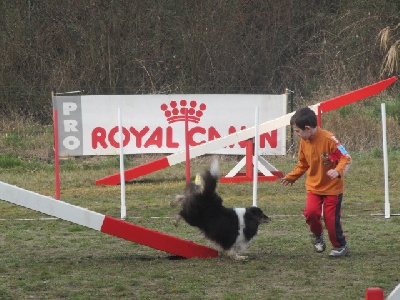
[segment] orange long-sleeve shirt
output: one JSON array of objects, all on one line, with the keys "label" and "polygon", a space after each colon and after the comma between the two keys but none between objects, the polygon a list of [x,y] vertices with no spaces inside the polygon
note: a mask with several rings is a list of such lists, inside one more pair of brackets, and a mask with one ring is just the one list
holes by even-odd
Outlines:
[{"label": "orange long-sleeve shirt", "polygon": [[[344,192],[344,182],[343,178],[344,172],[351,164],[351,157],[331,132],[322,129],[318,127],[315,133],[309,140],[301,140],[298,155],[298,162],[293,171],[286,175],[285,178],[293,182],[302,176],[307,171],[307,176],[305,185],[307,192],[311,192],[320,195],[336,195]],[[334,169],[339,172],[340,176],[339,178],[331,179],[327,174],[327,170]]]}]

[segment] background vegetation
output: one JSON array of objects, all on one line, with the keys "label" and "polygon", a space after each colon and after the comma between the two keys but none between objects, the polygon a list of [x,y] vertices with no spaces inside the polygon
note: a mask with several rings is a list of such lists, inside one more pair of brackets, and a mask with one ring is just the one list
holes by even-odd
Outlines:
[{"label": "background vegetation", "polygon": [[[29,0],[23,1],[3,0],[0,5],[0,129],[7,131],[7,127],[16,127],[11,123],[19,123],[21,115],[30,123],[51,124],[52,114],[51,92],[81,91],[86,94],[211,93],[261,93],[272,94],[283,93],[287,87],[293,92],[294,109],[319,102],[362,87],[399,73],[400,21],[400,3],[395,0],[383,0],[378,3],[373,0],[354,1],[322,0],[296,1],[195,0],[137,1],[87,1],[67,0],[62,2]],[[381,142],[380,103],[387,102],[389,148],[399,149],[400,99],[398,94],[399,84],[394,85],[378,96],[324,116],[324,125],[336,134],[350,150],[362,150],[379,147]],[[0,145],[0,152],[5,150],[5,145]]]},{"label": "background vegetation", "polygon": [[283,93],[287,87],[295,91],[296,107],[355,89],[398,73],[398,52],[400,33],[400,3],[396,0],[384,0],[377,2],[373,0],[345,1],[338,0],[278,1],[217,0],[115,1],[88,1],[68,0],[60,2],[27,0],[23,1],[2,0],[0,6],[0,115],[8,115],[12,112],[32,116],[37,120],[47,124],[51,123],[51,91],[65,92],[80,90],[88,94],[195,93]]}]

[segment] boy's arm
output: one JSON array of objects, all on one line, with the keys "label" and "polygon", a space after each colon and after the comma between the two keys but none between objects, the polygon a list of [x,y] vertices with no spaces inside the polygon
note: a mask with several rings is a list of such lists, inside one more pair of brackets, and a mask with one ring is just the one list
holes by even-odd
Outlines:
[{"label": "boy's arm", "polygon": [[302,161],[299,161],[293,170],[289,173],[285,175],[285,179],[289,181],[290,182],[294,182],[298,179],[306,172],[308,168],[308,164]]},{"label": "boy's arm", "polygon": [[289,173],[284,176],[281,180],[282,184],[286,185],[294,183],[297,179],[298,179],[306,172],[309,167],[309,166],[304,156],[302,151],[299,151],[298,158],[298,162],[294,169]]},{"label": "boy's arm", "polygon": [[339,173],[339,177],[343,177],[346,173],[350,167],[351,163],[352,162],[351,157],[344,147],[344,146],[338,143],[335,150],[330,156],[331,161],[337,161],[337,166],[333,169]]}]

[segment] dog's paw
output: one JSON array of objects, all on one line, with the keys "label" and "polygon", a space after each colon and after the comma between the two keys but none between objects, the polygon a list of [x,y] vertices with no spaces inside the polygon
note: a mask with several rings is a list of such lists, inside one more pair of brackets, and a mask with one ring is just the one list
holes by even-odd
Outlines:
[{"label": "dog's paw", "polygon": [[248,259],[248,256],[245,256],[237,255],[233,257],[234,260],[243,261]]},{"label": "dog's paw", "polygon": [[227,257],[234,260],[240,261],[247,260],[248,258],[247,256],[243,256],[238,254],[237,252],[231,249],[229,250],[225,250],[222,252],[223,256]]}]

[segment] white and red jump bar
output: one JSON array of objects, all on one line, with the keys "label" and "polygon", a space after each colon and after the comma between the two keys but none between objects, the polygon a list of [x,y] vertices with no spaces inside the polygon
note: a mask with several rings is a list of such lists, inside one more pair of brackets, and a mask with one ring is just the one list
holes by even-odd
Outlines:
[{"label": "white and red jump bar", "polygon": [[218,257],[218,253],[216,250],[185,240],[127,222],[111,217],[77,206],[72,205],[65,202],[14,186],[0,181],[0,199],[24,207],[80,225],[127,240],[175,255],[187,258],[211,258]]},{"label": "white and red jump bar", "polygon": [[[327,112],[377,94],[387,88],[397,80],[397,75],[365,87],[311,106],[320,118],[321,113]],[[197,146],[190,149],[190,159],[209,153],[222,148],[254,137],[255,133],[255,126],[243,130]],[[125,180],[128,181],[185,161],[186,157],[185,150],[150,162],[125,171]],[[259,134],[261,134],[289,125],[291,116],[296,112],[291,113],[270,121],[265,122],[260,124],[258,130]],[[120,174],[118,173],[94,181],[96,185],[115,185],[120,184]]]},{"label": "white and red jump bar", "polygon": [[[255,126],[251,127],[203,144],[194,147],[190,149],[190,159],[215,151],[229,145],[253,138],[255,134]],[[125,171],[125,177],[126,181],[143,176],[162,169],[186,161],[186,155],[185,150],[177,153],[164,157]],[[259,125],[259,133],[261,134],[288,125],[291,117],[295,112],[285,115],[271,121],[268,121]],[[120,184],[120,174],[119,173],[95,180],[95,185],[115,185]]]}]

